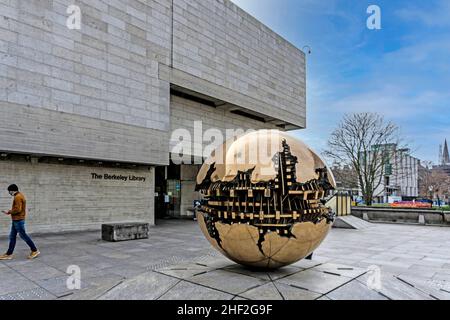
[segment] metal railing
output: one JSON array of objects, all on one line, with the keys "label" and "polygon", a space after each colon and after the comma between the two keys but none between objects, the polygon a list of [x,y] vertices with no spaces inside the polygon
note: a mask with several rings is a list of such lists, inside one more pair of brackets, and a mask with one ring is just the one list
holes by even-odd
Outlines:
[{"label": "metal railing", "polygon": [[332,209],[336,216],[346,216],[351,215],[351,212],[352,198],[348,193],[342,192],[337,192],[326,202],[326,206]]}]

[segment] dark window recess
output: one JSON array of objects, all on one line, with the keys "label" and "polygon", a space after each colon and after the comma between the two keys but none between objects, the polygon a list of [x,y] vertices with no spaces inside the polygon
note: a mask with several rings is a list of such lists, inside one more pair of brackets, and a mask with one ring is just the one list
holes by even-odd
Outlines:
[{"label": "dark window recess", "polygon": [[196,102],[202,104],[215,108],[216,108],[216,104],[212,101],[186,93],[175,90],[171,90],[171,95],[179,97]]},{"label": "dark window recess", "polygon": [[229,112],[231,112],[231,113],[245,117],[258,121],[265,123],[266,123],[266,120],[262,117],[252,114],[246,112],[241,110],[234,110]]},{"label": "dark window recess", "polygon": [[167,173],[167,180],[180,180],[181,174],[181,166],[175,164],[171,161],[170,160],[170,165],[168,166]]}]

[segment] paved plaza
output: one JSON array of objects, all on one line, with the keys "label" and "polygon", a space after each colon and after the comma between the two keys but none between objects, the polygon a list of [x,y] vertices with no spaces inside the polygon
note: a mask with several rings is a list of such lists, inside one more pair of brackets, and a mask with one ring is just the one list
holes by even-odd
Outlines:
[{"label": "paved plaza", "polygon": [[[363,230],[334,229],[315,254],[312,261],[303,260],[289,267],[269,273],[251,271],[237,265],[218,254],[203,237],[195,221],[158,221],[158,226],[151,228],[149,240],[113,243],[100,241],[100,232],[90,232],[34,236],[35,240],[43,254],[34,261],[25,260],[29,250],[19,241],[14,261],[0,262],[0,300],[23,299],[200,299],[261,299],[265,300],[362,299],[450,299],[450,228],[383,224],[375,224]],[[67,273],[69,266],[78,266],[81,272],[81,290],[70,290],[67,284],[69,277]],[[7,238],[0,238],[0,250],[6,250]],[[381,272],[381,282],[376,281],[378,267]]]}]

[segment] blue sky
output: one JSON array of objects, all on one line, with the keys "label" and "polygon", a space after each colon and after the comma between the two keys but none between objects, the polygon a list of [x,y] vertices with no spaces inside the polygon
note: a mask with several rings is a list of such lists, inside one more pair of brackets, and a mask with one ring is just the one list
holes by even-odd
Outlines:
[{"label": "blue sky", "polygon": [[[422,160],[438,161],[439,144],[446,138],[450,139],[450,0],[421,1],[417,0],[371,0],[232,0],[238,5],[301,49],[308,44],[312,49],[312,55],[308,56],[307,90],[308,128],[296,134],[318,151],[324,150],[329,135],[344,113],[369,111],[378,112],[401,127],[402,133],[416,156]],[[382,30],[369,30],[366,26],[368,5],[379,5],[382,15]]]}]

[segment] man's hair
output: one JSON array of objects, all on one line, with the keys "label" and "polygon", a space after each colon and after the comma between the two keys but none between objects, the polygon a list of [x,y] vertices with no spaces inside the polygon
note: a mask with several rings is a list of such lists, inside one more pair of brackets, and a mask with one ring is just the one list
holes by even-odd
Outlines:
[{"label": "man's hair", "polygon": [[9,186],[7,190],[10,192],[12,191],[13,192],[18,192],[19,190],[18,186],[14,184],[13,184]]}]

